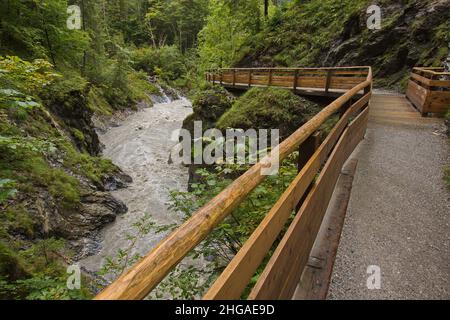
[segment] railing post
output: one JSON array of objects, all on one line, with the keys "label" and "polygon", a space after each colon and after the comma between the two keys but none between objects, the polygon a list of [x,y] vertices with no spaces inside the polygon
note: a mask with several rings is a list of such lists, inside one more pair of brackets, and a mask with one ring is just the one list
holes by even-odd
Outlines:
[{"label": "railing post", "polygon": [[[299,155],[297,165],[298,172],[300,172],[315,152],[320,145],[320,138],[321,134],[318,130],[311,135],[300,145],[298,149]],[[312,182],[311,184],[305,192],[303,196],[299,201],[296,207],[296,211],[298,211],[309,193],[309,192],[313,184]]]},{"label": "railing post", "polygon": [[352,106],[353,102],[353,98],[350,98],[347,102],[343,104],[339,110],[339,118],[343,118],[342,117],[348,109]]},{"label": "railing post", "polygon": [[326,84],[325,87],[325,93],[328,93],[330,88],[332,78],[333,70],[329,70],[331,69],[327,70]]},{"label": "railing post", "polygon": [[317,130],[316,132],[312,134],[301,144],[300,145],[298,151],[299,151],[298,164],[297,162],[298,168],[298,172],[300,172],[304,165],[308,162],[311,157],[315,152],[319,146],[320,144],[320,137],[321,133]]},{"label": "railing post", "polygon": [[233,81],[233,88],[235,86],[236,82],[236,69],[233,69],[233,78],[232,83]]},{"label": "railing post", "polygon": [[249,70],[248,75],[248,87],[251,87],[251,84],[252,72],[253,71]]},{"label": "railing post", "polygon": [[223,70],[221,70],[220,73],[220,85],[224,84],[223,83]]},{"label": "railing post", "polygon": [[296,93],[298,78],[298,69],[295,69],[294,75],[293,88],[293,92]]}]

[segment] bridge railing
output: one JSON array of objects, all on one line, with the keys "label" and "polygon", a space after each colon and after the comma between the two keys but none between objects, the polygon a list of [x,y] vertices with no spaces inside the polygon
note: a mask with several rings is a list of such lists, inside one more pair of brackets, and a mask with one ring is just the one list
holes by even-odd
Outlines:
[{"label": "bridge railing", "polygon": [[208,72],[206,74],[206,80],[215,84],[219,84],[228,87],[242,88],[256,86],[271,86],[276,87],[289,88],[299,93],[317,93],[317,89],[321,89],[320,96],[323,92],[328,93],[334,90],[347,90],[352,88],[356,85],[365,81],[369,72],[366,67],[340,67],[338,68],[226,68]]},{"label": "bridge railing", "polygon": [[[307,261],[340,172],[344,163],[364,135],[368,117],[368,106],[372,91],[372,72],[370,67],[366,67],[366,78],[328,105],[281,143],[268,155],[243,174],[199,210],[188,220],[163,240],[144,257],[99,294],[95,299],[142,299],[162,281],[169,272],[248,196],[266,177],[260,171],[271,164],[273,152],[277,152],[280,162],[295,151],[299,149],[302,161],[299,165],[299,173],[205,295],[203,299],[239,299],[250,281],[284,228],[291,214],[299,209],[252,290],[248,299],[289,299],[292,295]],[[317,132],[323,123],[336,113],[341,117],[323,141],[318,141]],[[308,69],[312,72],[322,73],[324,69]]]},{"label": "bridge railing", "polygon": [[435,68],[416,67],[412,71],[408,84],[406,96],[424,117],[429,113],[442,114],[446,112],[450,106],[450,72],[444,72],[444,68]]}]

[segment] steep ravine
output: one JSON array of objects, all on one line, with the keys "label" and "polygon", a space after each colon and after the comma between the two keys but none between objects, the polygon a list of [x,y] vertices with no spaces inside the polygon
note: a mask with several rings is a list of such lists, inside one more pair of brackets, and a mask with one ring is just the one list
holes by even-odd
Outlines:
[{"label": "steep ravine", "polygon": [[[126,249],[129,245],[126,235],[135,233],[133,225],[147,213],[156,224],[169,224],[177,222],[177,216],[168,210],[169,191],[174,190],[187,191],[188,181],[188,169],[180,164],[174,164],[169,161],[169,154],[175,142],[171,141],[171,136],[174,131],[181,128],[184,119],[192,112],[191,102],[184,98],[172,101],[166,97],[161,103],[156,103],[152,108],[145,108],[129,116],[118,126],[113,127],[103,133],[99,134],[100,141],[104,145],[103,156],[110,159],[126,173],[132,177],[133,182],[126,188],[113,191],[112,195],[126,204],[129,212],[118,216],[114,222],[106,226],[100,233],[101,244],[99,252],[80,261],[81,265],[91,271],[98,271],[102,266],[106,257],[114,257],[119,249]],[[137,253],[144,255],[161,240],[164,235],[151,232],[138,240],[133,249],[132,254]]]}]

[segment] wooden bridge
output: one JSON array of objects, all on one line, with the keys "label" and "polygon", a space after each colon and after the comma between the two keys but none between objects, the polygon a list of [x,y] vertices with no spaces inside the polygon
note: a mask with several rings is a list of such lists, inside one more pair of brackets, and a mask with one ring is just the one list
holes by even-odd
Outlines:
[{"label": "wooden bridge", "polygon": [[[295,151],[300,150],[299,173],[244,244],[226,268],[204,295],[203,299],[239,299],[284,228],[287,229],[249,294],[248,299],[290,299],[293,295],[303,271],[307,264],[314,243],[343,165],[365,135],[369,114],[369,105],[372,94],[372,71],[370,67],[336,68],[290,68],[226,69],[206,74],[206,80],[228,87],[245,88],[256,86],[273,86],[291,89],[298,93],[325,96],[337,96],[337,98],[280,144],[277,148],[280,162]],[[237,179],[155,247],[143,258],[98,295],[95,299],[143,299],[163,280],[165,276],[249,195],[265,178],[260,171],[269,165],[272,158],[270,154]],[[321,125],[335,114],[339,114],[339,120],[325,137],[320,132]],[[293,211],[297,213],[290,225],[286,226]],[[435,82],[427,84],[433,87]]]}]

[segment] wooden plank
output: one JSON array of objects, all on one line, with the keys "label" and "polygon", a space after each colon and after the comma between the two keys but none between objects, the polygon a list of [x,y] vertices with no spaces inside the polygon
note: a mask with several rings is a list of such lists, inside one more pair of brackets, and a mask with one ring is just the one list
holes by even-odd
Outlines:
[{"label": "wooden plank", "polygon": [[426,102],[429,90],[426,90],[428,89],[422,87],[415,82],[409,79],[408,86],[406,93],[407,98],[410,100],[419,111],[423,112]]},{"label": "wooden plank", "polygon": [[368,117],[368,108],[366,108],[349,126],[344,132],[321,172],[317,181],[277,248],[250,294],[248,299],[287,299],[291,298],[300,277],[302,271],[308,260],[309,255],[324,214],[343,164],[363,137],[366,129]]},{"label": "wooden plank", "polygon": [[328,156],[344,130],[350,118],[364,107],[370,101],[371,93],[368,93],[349,108],[342,118],[338,122],[318,149],[301,170],[298,175],[286,190],[243,246],[209,290],[204,297],[204,299],[238,299],[280,232],[284,226],[290,214],[294,209],[308,187],[313,180],[316,174]]},{"label": "wooden plank", "polygon": [[293,300],[322,300],[326,299],[336,255],[351,193],[352,186],[357,164],[357,159],[351,159],[346,163],[339,176],[335,190],[316,239],[313,246],[311,253],[293,297]]},{"label": "wooden plank", "polygon": [[417,74],[413,73],[411,74],[411,78],[427,86],[430,86],[431,80],[427,78]]},{"label": "wooden plank", "polygon": [[425,112],[440,114],[444,114],[450,107],[450,91],[431,91],[429,94],[429,99],[428,101],[429,103],[424,111]]}]

